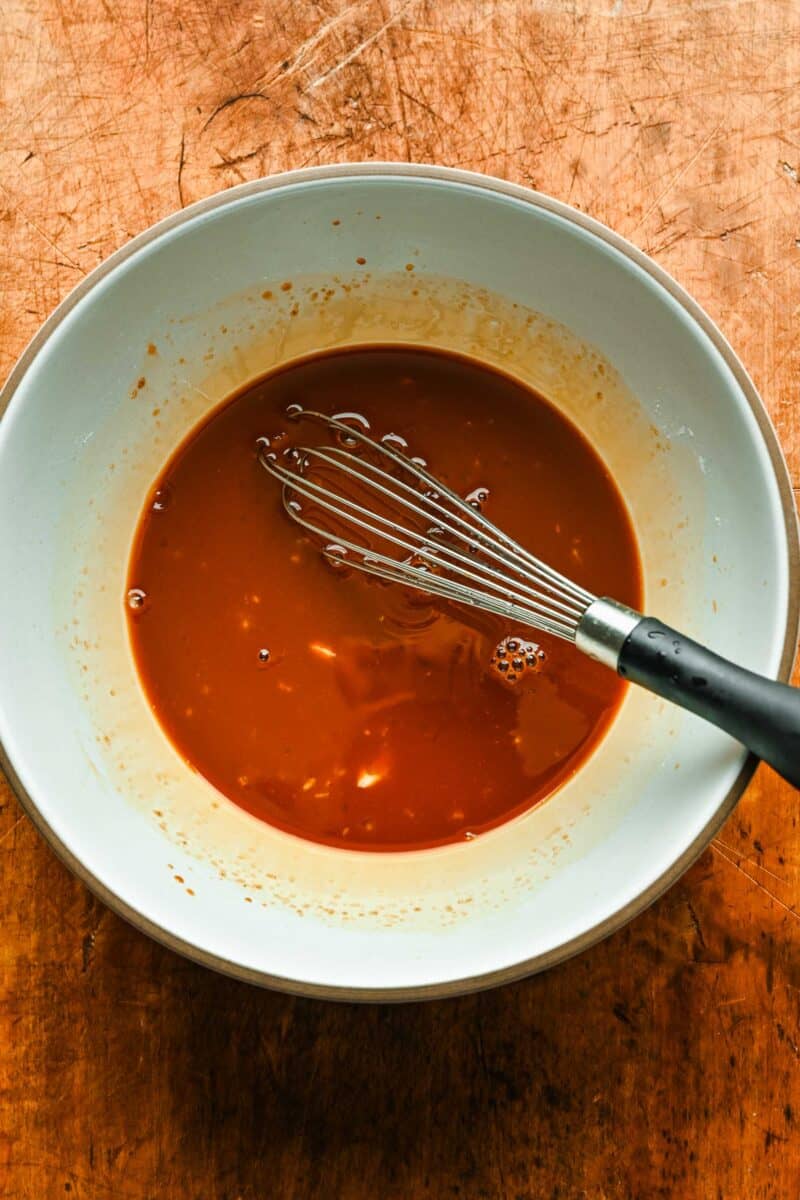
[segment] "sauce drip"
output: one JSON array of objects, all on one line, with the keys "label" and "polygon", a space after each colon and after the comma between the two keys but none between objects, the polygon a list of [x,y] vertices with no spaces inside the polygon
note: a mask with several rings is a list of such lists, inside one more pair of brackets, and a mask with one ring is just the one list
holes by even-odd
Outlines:
[{"label": "sauce drip", "polygon": [[598,456],[576,428],[535,392],[493,369],[449,353],[405,346],[368,346],[331,352],[288,365],[242,390],[210,415],[176,451],[152,490],[140,521],[130,562],[126,608],[135,661],[151,708],[179,753],[234,803],[287,832],[330,845],[366,850],[416,849],[477,836],[543,799],[577,770],[609,728],[625,684],[567,644],[468,609],[454,609],[399,586],[382,584],[351,570],[333,542],[326,553],[283,512],[280,489],[256,460],[258,438],[285,449],[290,405],[342,414],[409,456],[423,456],[430,470],[535,554],[594,593],[641,605],[640,569],[634,534],[617,488]]}]

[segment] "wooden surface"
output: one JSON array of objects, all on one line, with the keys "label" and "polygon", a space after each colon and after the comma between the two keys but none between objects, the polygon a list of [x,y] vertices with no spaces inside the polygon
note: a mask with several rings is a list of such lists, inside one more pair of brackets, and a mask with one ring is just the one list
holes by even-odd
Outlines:
[{"label": "wooden surface", "polygon": [[[796,1198],[800,1189],[800,838],[797,797],[763,767],[734,816],[696,866],[652,910],[596,949],[540,978],[466,1000],[393,1008],[326,1005],[260,992],[213,975],[154,945],[104,909],[59,865],[3,787],[0,793],[0,1194],[7,1200],[45,1200],[68,1193],[77,1200],[250,1200],[476,1198],[579,1200]],[[483,170],[536,186],[586,210],[634,240],[689,288],[728,334],[770,406],[796,482],[800,482],[798,271],[800,267],[800,4],[675,0],[363,0],[4,0],[0,10],[0,368],[3,377],[41,321],[82,275],[131,236],[182,204],[256,175],[307,164],[373,158],[433,161]]]}]

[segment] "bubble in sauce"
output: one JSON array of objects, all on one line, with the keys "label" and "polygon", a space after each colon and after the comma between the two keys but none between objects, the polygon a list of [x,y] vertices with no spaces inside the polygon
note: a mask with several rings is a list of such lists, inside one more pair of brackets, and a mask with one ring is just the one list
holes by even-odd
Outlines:
[{"label": "bubble in sauce", "polygon": [[370,430],[370,422],[364,415],[353,411],[345,411],[333,415],[332,419],[346,424],[350,424],[361,429],[362,431],[366,432]]},{"label": "bubble in sauce", "polygon": [[149,602],[149,598],[146,592],[140,588],[131,588],[127,593],[127,605],[132,611],[142,612]]},{"label": "bubble in sauce", "polygon": [[[334,415],[332,419],[346,426],[348,425],[359,432],[368,433],[370,429],[370,424],[366,417],[356,412],[342,412]],[[344,429],[336,429],[336,438],[340,446],[346,449],[354,449],[360,445],[359,437],[348,434]]]},{"label": "bubble in sauce", "polygon": [[167,509],[171,501],[172,495],[169,488],[166,484],[156,490],[153,497],[153,501],[151,507],[153,512],[162,512]]},{"label": "bubble in sauce", "polygon": [[286,407],[285,413],[286,417],[292,420],[299,420],[303,414],[304,410],[302,405],[298,403],[293,403]]},{"label": "bubble in sauce", "polygon": [[339,543],[330,543],[324,547],[323,555],[331,567],[338,570],[345,566],[348,553],[347,549]]},{"label": "bubble in sauce", "polygon": [[258,661],[261,666],[265,666],[269,663],[271,655],[269,648],[263,647],[258,650]]},{"label": "bubble in sauce", "polygon": [[381,439],[381,443],[392,450],[398,451],[403,453],[409,448],[406,440],[402,436],[391,432],[384,435]]}]

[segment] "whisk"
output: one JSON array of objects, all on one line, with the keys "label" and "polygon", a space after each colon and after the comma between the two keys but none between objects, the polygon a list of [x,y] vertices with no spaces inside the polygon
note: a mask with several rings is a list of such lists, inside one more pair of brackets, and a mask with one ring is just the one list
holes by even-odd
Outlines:
[{"label": "whisk", "polygon": [[765,678],[721,657],[654,618],[646,617],[611,598],[597,597],[523,548],[468,502],[430,473],[423,459],[407,456],[405,442],[391,434],[378,442],[344,414],[334,418],[293,404],[286,414],[292,419],[314,422],[333,436],[323,446],[291,447],[280,453],[267,437],[260,439],[258,454],[262,466],[283,484],[283,503],[290,518],[320,539],[324,555],[355,570],[461,605],[480,609],[564,640],[625,678],[712,722],[772,766],[796,787],[800,787],[800,690]]}]

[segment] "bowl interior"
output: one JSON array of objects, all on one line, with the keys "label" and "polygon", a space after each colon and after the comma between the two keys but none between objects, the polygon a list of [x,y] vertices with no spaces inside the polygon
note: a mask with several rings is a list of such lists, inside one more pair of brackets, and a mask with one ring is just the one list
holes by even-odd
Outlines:
[{"label": "bowl interior", "polygon": [[251,979],[322,994],[400,996],[458,990],[553,962],[634,912],[678,870],[729,809],[746,774],[744,751],[724,735],[644,694],[630,692],[611,732],[582,771],[542,807],[472,843],[410,854],[364,856],[307,844],[263,825],[227,802],[181,761],[152,719],[129,653],[122,602],[128,551],[144,495],[178,439],[228,392],[274,365],[310,351],[347,343],[413,341],[472,353],[533,383],[571,416],[592,440],[621,484],[641,543],[648,609],[753,669],[773,675],[786,667],[790,617],[789,567],[795,536],[785,476],[772,436],[742,371],[686,300],[621,243],[562,208],[506,185],[417,168],[311,172],[237,189],[156,227],[103,267],[54,316],[11,378],[0,434],[0,542],[14,582],[0,597],[0,737],[20,788],[49,836],[100,892],[155,935],[209,963]]}]

